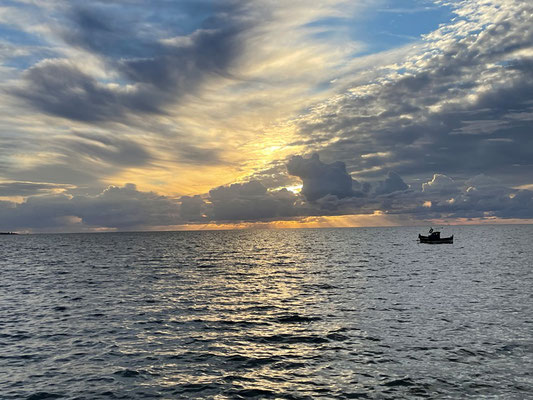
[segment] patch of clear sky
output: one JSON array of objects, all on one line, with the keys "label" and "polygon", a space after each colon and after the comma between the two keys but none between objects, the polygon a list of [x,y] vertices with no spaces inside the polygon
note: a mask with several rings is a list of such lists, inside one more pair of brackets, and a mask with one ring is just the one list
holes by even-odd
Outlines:
[{"label": "patch of clear sky", "polygon": [[320,29],[314,36],[325,39],[337,35],[340,30],[352,40],[364,43],[364,48],[356,53],[355,56],[362,56],[392,49],[419,40],[423,34],[429,33],[437,29],[439,25],[450,21],[454,15],[450,6],[438,5],[431,1],[417,0],[387,0],[379,3],[376,7],[369,7],[351,18],[326,18],[315,21],[307,26]]}]

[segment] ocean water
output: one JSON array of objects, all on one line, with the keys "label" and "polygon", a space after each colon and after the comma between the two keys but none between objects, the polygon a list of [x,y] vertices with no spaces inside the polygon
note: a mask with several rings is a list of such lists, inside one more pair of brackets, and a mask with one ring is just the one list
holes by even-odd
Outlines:
[{"label": "ocean water", "polygon": [[0,399],[188,399],[197,398],[362,399],[471,398],[518,399],[533,398],[533,225],[449,227],[442,235],[455,234],[454,245],[417,244],[418,228],[391,228],[80,234],[3,236],[0,240]]}]

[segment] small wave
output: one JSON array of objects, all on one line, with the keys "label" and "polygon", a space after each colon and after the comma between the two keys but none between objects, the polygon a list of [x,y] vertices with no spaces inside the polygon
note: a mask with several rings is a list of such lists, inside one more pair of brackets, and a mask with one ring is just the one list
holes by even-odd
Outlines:
[{"label": "small wave", "polygon": [[370,398],[367,394],[363,393],[343,393],[342,396],[343,398],[352,399],[366,399]]},{"label": "small wave", "polygon": [[414,381],[410,378],[406,377],[407,378],[400,378],[385,382],[381,385],[389,387],[408,386],[413,386],[415,385]]},{"label": "small wave", "polygon": [[255,306],[252,306],[243,308],[242,310],[243,312],[254,311],[258,311],[262,312],[272,310],[277,309],[280,307],[273,305],[259,305]]},{"label": "small wave", "polygon": [[114,372],[114,376],[115,375],[126,378],[130,378],[137,377],[141,375],[141,372],[135,370],[125,369],[123,370],[121,370]]},{"label": "small wave", "polygon": [[56,274],[59,275],[66,275],[72,273],[69,271],[64,270],[62,271],[57,271]]},{"label": "small wave", "polygon": [[337,289],[337,287],[329,284],[319,284],[315,286],[320,289],[327,289],[325,290],[333,289]]},{"label": "small wave", "polygon": [[273,320],[279,323],[308,323],[321,320],[321,318],[319,317],[313,317],[305,316],[297,314],[293,314],[291,315],[286,315],[278,317],[274,319]]},{"label": "small wave", "polygon": [[254,380],[254,378],[250,378],[242,375],[227,375],[222,378],[222,380],[225,382],[232,383],[236,381],[242,381],[253,382]]},{"label": "small wave", "polygon": [[305,368],[308,364],[301,362],[282,361],[280,362],[276,362],[271,368],[278,370],[282,370],[282,371],[294,369]]},{"label": "small wave", "polygon": [[225,325],[243,326],[245,327],[250,326],[265,325],[269,325],[269,323],[265,322],[254,321],[240,320],[218,320],[214,321],[208,321],[211,322],[216,322]]},{"label": "small wave", "polygon": [[328,334],[326,337],[331,340],[336,341],[344,341],[349,339],[349,337],[336,332],[335,332]]},{"label": "small wave", "polygon": [[187,384],[181,385],[181,389],[175,393],[182,393],[180,394],[189,393],[196,393],[215,388],[218,388],[218,385],[209,384],[193,383],[189,383]]},{"label": "small wave", "polygon": [[411,347],[411,350],[416,351],[426,351],[432,350],[436,349],[433,347],[419,346],[414,346],[416,347]]},{"label": "small wave", "polygon": [[106,383],[110,383],[114,382],[114,378],[108,377],[94,377],[86,379],[86,382],[97,382]]},{"label": "small wave", "polygon": [[238,355],[227,356],[226,360],[232,363],[236,363],[240,364],[240,367],[245,368],[254,368],[265,365],[274,363],[280,361],[280,357],[273,356],[271,357],[250,357]]},{"label": "small wave", "polygon": [[55,399],[62,398],[63,396],[58,394],[45,392],[37,392],[27,397],[27,400],[38,400],[51,399]]},{"label": "small wave", "polygon": [[22,354],[20,355],[16,355],[0,356],[0,359],[4,359],[23,360],[34,360],[32,361],[43,359],[43,357],[37,354]]},{"label": "small wave", "polygon": [[274,391],[262,389],[244,389],[240,390],[236,390],[226,393],[234,398],[274,398],[278,397]]},{"label": "small wave", "polygon": [[462,348],[459,349],[451,353],[454,355],[451,357],[452,361],[457,361],[468,360],[468,362],[479,362],[474,359],[479,358],[479,361],[488,355],[488,353],[482,350],[470,350]]},{"label": "small wave", "polygon": [[516,344],[508,344],[501,347],[496,350],[498,352],[511,352],[520,347],[520,345]]},{"label": "small wave", "polygon": [[18,341],[28,339],[30,339],[32,336],[22,333],[13,334],[9,334],[5,333],[7,334],[0,334],[0,338],[3,338],[10,339]]},{"label": "small wave", "polygon": [[250,341],[256,341],[266,343],[285,343],[289,344],[294,343],[306,343],[317,344],[326,343],[330,341],[326,338],[315,335],[311,335],[299,336],[288,334],[278,334],[276,335],[259,337],[255,337]]}]

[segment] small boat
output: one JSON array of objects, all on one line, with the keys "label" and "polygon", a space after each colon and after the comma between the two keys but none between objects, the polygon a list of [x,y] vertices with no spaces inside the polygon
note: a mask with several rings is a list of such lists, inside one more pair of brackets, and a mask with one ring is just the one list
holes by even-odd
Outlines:
[{"label": "small boat", "polygon": [[13,232],[0,232],[0,235],[18,235],[17,233]]},{"label": "small boat", "polygon": [[429,230],[429,234],[428,236],[418,235],[419,241],[420,243],[435,244],[453,244],[453,236],[441,238],[440,236],[440,232],[436,231],[435,230],[434,232],[432,228]]}]

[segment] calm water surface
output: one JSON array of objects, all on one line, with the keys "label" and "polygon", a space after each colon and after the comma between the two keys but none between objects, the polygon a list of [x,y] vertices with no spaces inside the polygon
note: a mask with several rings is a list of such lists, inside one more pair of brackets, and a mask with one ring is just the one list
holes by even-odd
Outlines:
[{"label": "calm water surface", "polygon": [[533,245],[533,226],[455,227],[442,235],[455,234],[454,245],[426,245],[415,242],[420,228],[391,228],[202,232],[82,234],[10,236],[0,237],[0,399],[103,399],[278,398],[282,399],[351,398],[389,399],[408,398],[489,398],[518,399],[533,398]]}]

